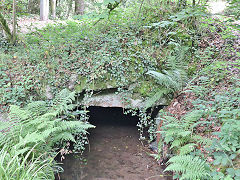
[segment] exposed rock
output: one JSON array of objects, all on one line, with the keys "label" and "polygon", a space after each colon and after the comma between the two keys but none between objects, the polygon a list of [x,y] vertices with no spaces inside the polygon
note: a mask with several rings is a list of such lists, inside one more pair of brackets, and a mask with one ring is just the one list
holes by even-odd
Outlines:
[{"label": "exposed rock", "polygon": [[46,90],[46,95],[47,99],[53,99],[53,96],[50,85],[48,85],[47,84],[46,88],[45,92]]},{"label": "exposed rock", "polygon": [[118,94],[114,94],[115,93],[111,94],[101,95],[94,96],[88,99],[88,104],[86,105],[93,106],[110,107],[124,107],[124,105],[121,100],[121,96]]},{"label": "exposed rock", "polygon": [[75,86],[76,80],[77,82],[78,75],[76,74],[72,74],[70,78],[69,85],[70,86],[68,86],[70,90],[73,90]]},{"label": "exposed rock", "polygon": [[[123,95],[122,93],[116,94],[115,92],[111,92],[109,93],[99,94],[92,97],[87,100],[89,101],[85,103],[89,106],[93,106],[110,107],[120,107],[125,108],[128,106],[129,108],[129,106],[133,108],[143,108],[145,104],[146,104],[144,98],[132,99],[129,94],[129,98],[130,99],[129,104],[124,104],[122,99]],[[167,105],[167,100],[164,98],[162,98],[158,103],[157,105]],[[128,95],[123,96],[125,97],[128,96]]]},{"label": "exposed rock", "polygon": [[1,121],[5,122],[8,121],[8,117],[7,113],[0,113],[0,121]]},{"label": "exposed rock", "polygon": [[157,153],[158,151],[158,142],[156,140],[152,142],[149,144],[149,149],[152,151]]}]

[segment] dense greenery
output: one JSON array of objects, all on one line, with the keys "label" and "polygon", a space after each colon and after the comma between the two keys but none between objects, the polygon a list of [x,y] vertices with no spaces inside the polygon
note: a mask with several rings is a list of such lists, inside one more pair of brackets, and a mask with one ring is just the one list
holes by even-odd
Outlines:
[{"label": "dense greenery", "polygon": [[[75,98],[74,93],[64,89],[57,95],[55,99],[48,103],[41,101],[37,101],[30,103],[24,108],[14,105],[10,106],[10,121],[1,122],[0,147],[2,148],[1,157],[1,171],[0,175],[1,179],[54,179],[54,172],[52,168],[56,166],[54,159],[58,152],[57,149],[60,149],[61,155],[64,156],[68,151],[68,141],[74,142],[75,149],[79,152],[83,150],[86,143],[86,129],[95,127],[86,122],[86,112],[84,111],[77,112],[72,110],[76,107],[72,103]],[[27,169],[24,169],[26,165]]]},{"label": "dense greenery", "polygon": [[[26,34],[19,34],[18,41],[14,46],[1,39],[0,44],[0,112],[8,112],[10,120],[5,122],[0,121],[1,136],[0,179],[54,179],[54,173],[59,171],[54,158],[59,151],[64,152],[72,141],[76,151],[82,151],[86,142],[86,129],[94,127],[87,123],[86,100],[99,90],[110,88],[116,88],[127,108],[131,108],[126,113],[138,114],[140,118],[138,126],[142,136],[143,128],[148,127],[151,141],[156,137],[156,131],[158,127],[159,141],[159,152],[155,157],[159,159],[169,159],[166,171],[174,171],[174,177],[184,179],[239,179],[240,174],[239,169],[240,136],[239,123],[239,54],[237,47],[232,47],[236,42],[236,36],[232,32],[238,30],[231,26],[209,17],[203,4],[190,3],[186,1],[125,1],[113,8],[108,9],[113,1],[106,0],[91,7],[95,10],[83,16],[74,16],[74,20],[67,20],[61,23],[53,24]],[[160,112],[159,121],[163,122],[158,126],[146,113],[146,109],[155,105],[164,97],[170,101],[182,95],[186,101],[191,100],[191,106],[187,107],[186,112],[180,115],[171,113],[167,109]],[[137,110],[132,108],[129,103],[130,99],[146,99],[145,107]],[[68,15],[68,11],[58,11],[64,19]],[[167,146],[168,152],[163,151]],[[77,106],[81,106],[80,111]]]},{"label": "dense greenery", "polygon": [[240,1],[238,0],[228,0],[229,5],[228,6],[226,12],[227,15],[234,15],[233,17],[236,19],[240,19]]},{"label": "dense greenery", "polygon": [[[239,48],[234,49],[228,42],[235,42],[236,36],[231,36],[228,30],[224,29],[218,32],[214,32],[215,36],[220,35],[223,44],[222,49],[216,50],[216,44],[210,45],[205,51],[203,55],[202,60],[199,64],[201,68],[193,79],[180,95],[185,99],[176,101],[173,103],[185,103],[185,108],[181,111],[186,111],[185,115],[179,114],[172,114],[170,110],[162,111],[160,118],[163,121],[160,132],[161,136],[159,154],[156,158],[170,158],[168,162],[171,164],[165,170],[175,172],[175,177],[181,177],[181,179],[240,179],[240,172],[239,155],[240,151],[239,106],[239,62],[240,56],[238,52]],[[165,155],[160,149],[167,146],[169,154]],[[194,171],[195,167],[199,171]]]}]

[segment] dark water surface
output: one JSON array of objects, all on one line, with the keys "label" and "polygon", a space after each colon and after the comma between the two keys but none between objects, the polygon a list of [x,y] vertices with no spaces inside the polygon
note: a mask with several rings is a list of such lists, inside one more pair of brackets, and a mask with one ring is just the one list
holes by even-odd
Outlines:
[{"label": "dark water surface", "polygon": [[141,141],[139,141],[139,134],[136,125],[138,119],[129,116],[123,115],[121,108],[95,108],[89,111],[91,117],[90,122],[96,126],[96,128],[90,131],[89,141],[91,145],[86,150],[84,154],[86,161],[85,163],[73,155],[67,156],[63,163],[64,172],[60,176],[61,180],[160,180],[167,179],[167,176],[162,176],[163,174],[161,167],[153,158],[149,156],[149,151],[147,147],[143,145]]}]

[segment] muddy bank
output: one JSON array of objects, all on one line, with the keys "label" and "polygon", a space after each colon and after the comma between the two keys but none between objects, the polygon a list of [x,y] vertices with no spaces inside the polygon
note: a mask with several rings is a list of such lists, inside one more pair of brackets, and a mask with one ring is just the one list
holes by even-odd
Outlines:
[{"label": "muddy bank", "polygon": [[64,161],[63,167],[65,172],[61,174],[61,180],[146,180],[155,180],[172,179],[168,176],[164,176],[161,167],[153,158],[149,156],[149,150],[139,139],[139,134],[136,126],[137,118],[133,118],[122,114],[121,109],[122,108],[116,109],[111,108],[104,111],[101,109],[96,110],[91,115],[91,119],[96,128],[91,131],[89,137],[90,145],[87,149],[84,154],[85,161],[83,162],[73,155],[68,156]]}]

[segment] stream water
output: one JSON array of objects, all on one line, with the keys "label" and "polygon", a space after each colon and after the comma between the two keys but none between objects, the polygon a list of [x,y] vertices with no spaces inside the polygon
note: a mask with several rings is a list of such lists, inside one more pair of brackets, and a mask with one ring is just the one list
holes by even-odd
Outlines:
[{"label": "stream water", "polygon": [[138,118],[124,115],[121,108],[95,108],[90,111],[90,122],[96,126],[96,128],[91,130],[89,138],[90,145],[87,148],[83,156],[87,160],[83,162],[78,158],[73,155],[67,156],[63,163],[64,172],[60,176],[60,180],[156,180],[171,179],[169,175],[163,174],[161,166],[153,158],[149,156],[150,151],[148,149],[139,139],[139,133],[136,126]]}]

